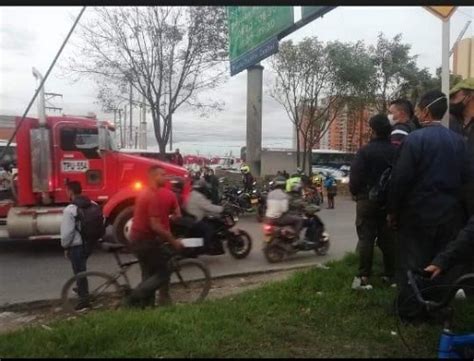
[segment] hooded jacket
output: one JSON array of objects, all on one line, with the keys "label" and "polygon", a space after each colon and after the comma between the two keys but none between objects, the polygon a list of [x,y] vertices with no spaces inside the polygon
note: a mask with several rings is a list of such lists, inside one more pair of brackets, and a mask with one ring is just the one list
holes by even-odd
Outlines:
[{"label": "hooded jacket", "polygon": [[80,223],[77,219],[77,211],[78,207],[85,208],[91,204],[91,201],[86,197],[81,195],[76,197],[72,203],[67,206],[64,210],[60,229],[61,237],[61,246],[66,249],[75,246],[79,246],[83,244],[82,238],[80,232]]}]

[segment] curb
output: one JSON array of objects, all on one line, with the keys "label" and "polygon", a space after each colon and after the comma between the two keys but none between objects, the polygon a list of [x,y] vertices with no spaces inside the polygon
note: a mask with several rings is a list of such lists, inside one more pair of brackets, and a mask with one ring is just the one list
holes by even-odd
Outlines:
[{"label": "curb", "polygon": [[[324,266],[320,263],[314,263],[316,264],[298,265],[291,266],[280,268],[276,268],[252,271],[237,273],[221,275],[212,277],[212,280],[220,280],[232,278],[246,277],[256,275],[274,273],[280,272],[301,270],[311,268],[320,268],[324,269]],[[20,312],[36,310],[42,309],[49,308],[60,302],[60,299],[49,299],[47,300],[40,300],[7,304],[0,307],[0,312]]]}]

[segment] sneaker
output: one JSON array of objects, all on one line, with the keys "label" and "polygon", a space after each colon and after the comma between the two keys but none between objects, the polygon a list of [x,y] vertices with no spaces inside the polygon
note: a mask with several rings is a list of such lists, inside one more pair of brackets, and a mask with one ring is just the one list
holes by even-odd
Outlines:
[{"label": "sneaker", "polygon": [[78,312],[82,312],[87,310],[91,308],[91,306],[89,302],[80,302],[75,306],[74,310]]},{"label": "sneaker", "polygon": [[354,279],[352,283],[352,289],[357,290],[370,290],[374,287],[373,286],[369,284],[368,277],[354,277]]},{"label": "sneaker", "polygon": [[456,293],[455,295],[455,299],[458,300],[462,300],[466,299],[466,295],[464,290],[463,289],[459,289]]}]

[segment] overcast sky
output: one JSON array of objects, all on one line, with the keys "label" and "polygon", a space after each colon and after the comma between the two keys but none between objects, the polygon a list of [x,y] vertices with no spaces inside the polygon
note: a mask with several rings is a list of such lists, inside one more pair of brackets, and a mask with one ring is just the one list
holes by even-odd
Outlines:
[{"label": "overcast sky", "polygon": [[[34,92],[36,83],[31,71],[33,65],[44,74],[73,23],[73,17],[80,12],[80,7],[0,7],[0,115],[19,115],[23,112]],[[418,54],[418,66],[428,68],[433,72],[441,64],[441,20],[419,6],[407,7],[339,7],[285,38],[298,41],[307,36],[317,36],[324,41],[352,41],[363,40],[368,44],[375,44],[377,35],[381,30],[389,38],[399,33],[403,33],[403,41],[412,45],[412,54]],[[201,154],[223,154],[232,149],[235,153],[245,142],[246,100],[246,71],[231,78],[212,94],[225,102],[225,110],[203,118],[196,112],[185,110],[177,112],[174,119],[176,145],[186,153],[199,150]],[[64,99],[56,102],[67,114],[83,114],[93,110],[100,118],[111,117],[101,113],[96,101],[96,91],[93,84],[86,80],[74,83],[59,76],[59,69],[54,69],[46,84],[46,91],[64,94]],[[267,95],[268,71],[264,71],[263,126],[263,145],[273,147],[287,147],[291,145],[291,126],[284,110]],[[466,22],[474,17],[474,7],[459,7],[451,19],[451,43],[455,40]],[[472,24],[464,37],[474,36],[474,28]],[[67,56],[70,48],[66,47],[62,58]],[[152,129],[149,125],[150,140],[153,140]],[[295,12],[298,20],[300,11],[298,7]],[[84,21],[88,16],[87,9],[83,16]],[[34,106],[30,114],[37,113]],[[262,64],[269,68],[265,60]]]}]

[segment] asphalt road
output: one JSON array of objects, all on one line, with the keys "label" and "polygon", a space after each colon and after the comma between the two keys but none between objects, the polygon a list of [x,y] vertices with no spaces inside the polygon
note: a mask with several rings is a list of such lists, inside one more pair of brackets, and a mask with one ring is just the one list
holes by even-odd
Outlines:
[{"label": "asphalt road", "polygon": [[[0,247],[0,305],[40,300],[59,298],[60,291],[63,284],[72,274],[70,263],[64,258],[63,251],[57,243],[47,243],[41,242],[34,244],[27,242],[1,242]],[[253,238],[253,248],[248,257],[242,260],[235,260],[229,255],[200,257],[209,265],[212,276],[218,276],[292,267],[321,263],[333,259],[342,257],[346,252],[354,250],[357,242],[355,230],[355,203],[347,198],[336,197],[336,210],[327,210],[323,204],[320,216],[330,234],[331,242],[331,248],[328,255],[321,257],[312,252],[299,252],[284,262],[277,264],[269,264],[265,259],[262,251],[263,239],[262,225],[256,221],[255,216],[245,216],[238,222],[237,227],[247,230]],[[88,263],[88,270],[115,271],[117,268],[112,254],[96,252],[91,257]],[[139,279],[139,273],[138,266],[134,266],[130,271],[132,281],[135,285]]]}]

